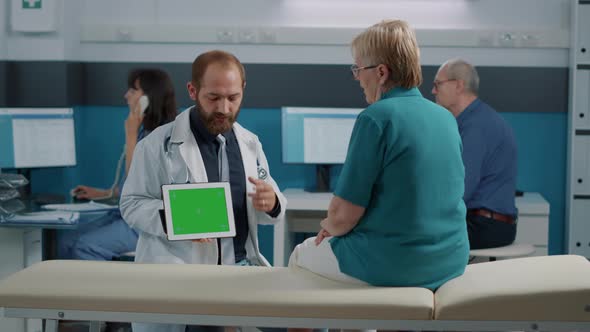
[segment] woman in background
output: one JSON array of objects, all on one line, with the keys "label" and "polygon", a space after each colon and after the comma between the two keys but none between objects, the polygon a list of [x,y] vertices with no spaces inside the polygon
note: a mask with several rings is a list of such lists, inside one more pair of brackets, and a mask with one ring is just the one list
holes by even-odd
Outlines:
[{"label": "woman in background", "polygon": [[[142,139],[159,126],[174,120],[177,114],[174,89],[171,79],[167,73],[158,69],[137,69],[130,72],[128,76],[128,89],[124,96],[129,107],[129,113],[125,123],[125,147],[117,166],[114,183],[110,189],[101,189],[83,185],[79,185],[71,191],[75,200],[110,201],[117,204],[122,187],[133,158],[133,152],[138,141]],[[136,232],[128,226],[122,218],[118,208],[106,213],[88,213],[82,216],[79,228],[72,231],[62,231],[58,238],[58,258],[64,258],[90,260],[111,260],[126,252],[134,251],[137,243],[138,236]],[[123,158],[125,162],[125,170],[122,169]]]}]

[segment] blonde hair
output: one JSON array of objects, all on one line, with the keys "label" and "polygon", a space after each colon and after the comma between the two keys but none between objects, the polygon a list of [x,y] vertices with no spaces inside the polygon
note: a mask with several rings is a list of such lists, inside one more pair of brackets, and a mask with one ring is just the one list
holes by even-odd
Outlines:
[{"label": "blonde hair", "polygon": [[390,81],[394,84],[408,89],[418,86],[422,83],[422,76],[420,62],[420,53],[414,32],[406,22],[401,20],[385,20],[370,27],[354,38],[351,44],[351,48],[354,56],[368,62],[366,65],[374,65],[383,64],[387,66],[391,72],[390,77]]}]

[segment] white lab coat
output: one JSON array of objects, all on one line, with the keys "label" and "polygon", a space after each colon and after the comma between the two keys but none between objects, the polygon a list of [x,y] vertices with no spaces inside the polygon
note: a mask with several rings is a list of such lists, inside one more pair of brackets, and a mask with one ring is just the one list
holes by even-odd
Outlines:
[{"label": "white lab coat", "polygon": [[[136,145],[132,164],[121,195],[120,208],[124,220],[140,234],[136,250],[135,262],[148,263],[183,263],[216,264],[218,259],[217,240],[210,243],[194,243],[190,241],[168,241],[163,230],[158,210],[163,208],[161,185],[173,183],[200,182],[208,182],[206,171],[196,140],[190,128],[189,118],[190,108],[177,116],[174,122],[159,127]],[[257,136],[236,123],[233,127],[239,146],[243,162],[248,191],[254,190],[246,178],[250,177],[257,178],[259,166],[268,173],[266,180],[274,189],[281,205],[281,213],[274,219],[266,213],[254,209],[251,198],[247,196],[247,210],[249,233],[245,246],[248,259],[255,265],[268,266],[268,261],[259,253],[257,224],[273,224],[283,220],[287,203],[285,198],[268,172],[268,163]]]}]

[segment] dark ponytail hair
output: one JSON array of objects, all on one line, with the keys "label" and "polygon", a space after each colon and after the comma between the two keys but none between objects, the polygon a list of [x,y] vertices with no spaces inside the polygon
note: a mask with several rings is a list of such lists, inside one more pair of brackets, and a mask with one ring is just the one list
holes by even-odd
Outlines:
[{"label": "dark ponytail hair", "polygon": [[149,105],[145,112],[143,120],[143,126],[146,131],[152,131],[159,126],[174,120],[177,114],[174,88],[171,80],[168,74],[160,69],[146,68],[139,68],[131,71],[128,76],[128,88],[135,88],[135,82],[138,81],[140,87],[149,99]]}]

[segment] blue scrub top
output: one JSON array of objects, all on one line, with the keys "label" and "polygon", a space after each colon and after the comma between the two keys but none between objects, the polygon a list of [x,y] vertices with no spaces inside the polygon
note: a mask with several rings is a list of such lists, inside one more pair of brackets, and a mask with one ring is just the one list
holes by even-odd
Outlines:
[{"label": "blue scrub top", "polygon": [[397,87],[384,94],[381,100],[371,105],[358,116],[352,134],[346,160],[334,194],[354,204],[367,208],[365,213],[355,228],[343,236],[332,238],[331,245],[342,272],[376,286],[414,286],[435,289],[445,282],[462,274],[468,261],[469,247],[465,220],[466,210],[463,200],[464,186],[464,168],[461,155],[461,140],[455,119],[449,111],[422,97],[417,88],[407,89]]},{"label": "blue scrub top", "polygon": [[[120,200],[120,195],[123,191],[123,189],[127,175],[126,172],[126,165],[123,163],[121,168],[117,170],[119,173],[119,179],[117,184],[119,191],[119,202]],[[137,144],[151,132],[144,129],[143,123],[138,130],[137,140]],[[119,208],[118,209],[110,211],[111,219],[113,220],[118,219],[122,219],[122,215]],[[125,164],[126,162],[126,151],[125,146],[122,153],[121,158],[125,158]]]}]

